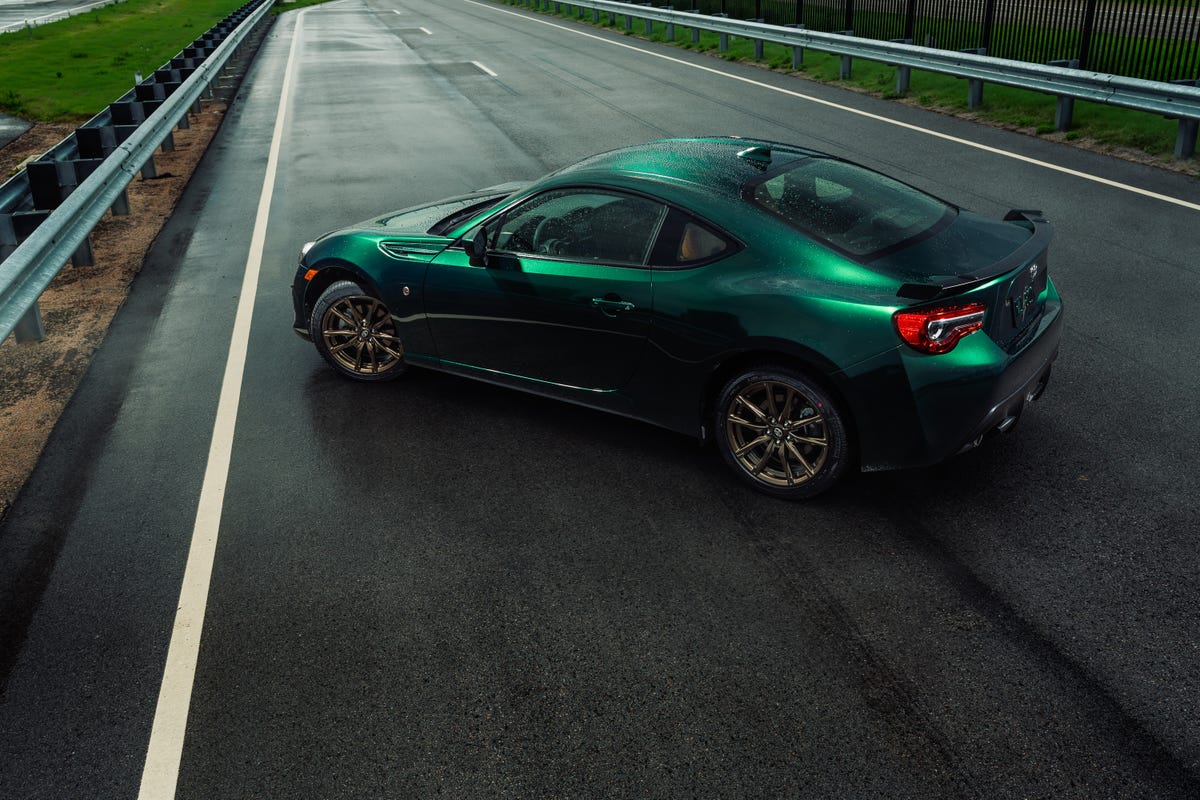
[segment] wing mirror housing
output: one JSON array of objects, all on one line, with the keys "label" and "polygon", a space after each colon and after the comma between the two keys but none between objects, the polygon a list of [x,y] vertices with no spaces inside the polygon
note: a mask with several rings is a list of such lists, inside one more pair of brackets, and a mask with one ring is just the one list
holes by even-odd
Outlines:
[{"label": "wing mirror housing", "polygon": [[487,247],[487,243],[489,236],[486,226],[482,226],[476,230],[472,239],[464,241],[464,248],[469,258],[469,265],[479,267],[486,267],[488,264]]}]

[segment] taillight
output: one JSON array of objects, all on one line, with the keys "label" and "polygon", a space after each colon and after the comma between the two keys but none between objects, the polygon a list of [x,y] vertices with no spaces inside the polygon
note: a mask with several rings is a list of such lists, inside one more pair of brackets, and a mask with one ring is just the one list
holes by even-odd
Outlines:
[{"label": "taillight", "polygon": [[935,354],[945,353],[953,349],[963,337],[982,328],[986,307],[982,302],[971,304],[899,311],[894,314],[894,322],[898,333],[907,344],[920,351]]}]

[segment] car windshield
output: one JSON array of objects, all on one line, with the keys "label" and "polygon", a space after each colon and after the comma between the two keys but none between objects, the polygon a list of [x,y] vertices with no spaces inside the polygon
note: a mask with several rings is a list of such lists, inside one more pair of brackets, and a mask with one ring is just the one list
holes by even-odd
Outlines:
[{"label": "car windshield", "polygon": [[378,224],[391,228],[413,232],[424,232],[430,235],[445,235],[457,225],[468,220],[474,215],[493,206],[505,197],[505,193],[491,196],[481,197],[477,195],[465,197],[404,210],[378,220]]},{"label": "car windshield", "polygon": [[456,227],[482,212],[495,206],[509,195],[491,197],[458,210],[452,213],[432,226],[427,232],[433,235],[447,235]]},{"label": "car windshield", "polygon": [[957,209],[914,188],[862,167],[828,158],[808,158],[797,161],[790,169],[765,176],[748,187],[747,194],[750,200],[808,234],[816,237],[860,260],[868,260],[935,232],[952,221]]}]

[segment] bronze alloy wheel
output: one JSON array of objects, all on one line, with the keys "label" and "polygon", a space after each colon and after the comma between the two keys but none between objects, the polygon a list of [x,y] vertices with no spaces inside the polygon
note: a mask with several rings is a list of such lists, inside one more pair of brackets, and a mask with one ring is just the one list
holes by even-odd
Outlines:
[{"label": "bronze alloy wheel", "polygon": [[844,425],[835,407],[822,390],[791,370],[778,368],[744,374],[726,385],[719,404],[718,437],[723,456],[749,482],[761,489],[783,497],[807,497],[818,493],[831,486],[845,469],[846,441]]},{"label": "bronze alloy wheel", "polygon": [[404,350],[393,320],[386,306],[377,299],[366,294],[354,283],[342,281],[327,288],[314,307],[312,336],[321,354],[344,375],[361,380],[376,381],[393,377],[404,370]]}]

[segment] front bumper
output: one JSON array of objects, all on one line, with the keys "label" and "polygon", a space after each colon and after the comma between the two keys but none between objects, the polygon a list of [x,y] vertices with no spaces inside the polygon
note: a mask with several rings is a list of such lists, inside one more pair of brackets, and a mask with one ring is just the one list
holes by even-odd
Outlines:
[{"label": "front bumper", "polygon": [[304,303],[307,284],[304,280],[306,267],[302,259],[291,287],[294,315],[293,330],[302,338],[308,341],[312,341],[308,326],[308,320]]}]

